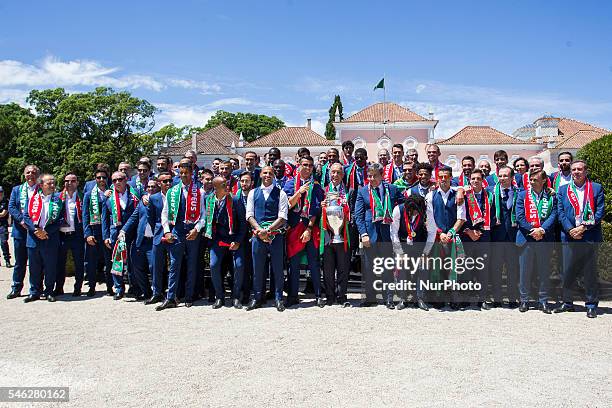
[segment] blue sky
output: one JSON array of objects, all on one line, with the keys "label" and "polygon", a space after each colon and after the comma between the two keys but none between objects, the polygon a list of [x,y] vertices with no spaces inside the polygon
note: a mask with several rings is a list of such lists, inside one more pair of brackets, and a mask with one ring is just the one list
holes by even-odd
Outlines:
[{"label": "blue sky", "polygon": [[156,117],[158,126],[168,123],[202,125],[218,109],[277,115],[289,125],[301,125],[310,117],[316,130],[322,132],[334,93],[341,94],[347,115],[382,99],[382,91],[372,92],[372,87],[386,73],[387,98],[425,116],[430,109],[440,121],[435,135],[446,138],[466,125],[490,125],[508,133],[546,113],[570,117],[612,130],[612,35],[609,28],[612,6],[608,1],[378,1],[188,1],[171,3],[167,1],[115,1],[95,2],[21,0],[0,2],[0,103],[15,101],[23,103],[29,90],[60,86],[72,91],[85,91],[101,84],[128,90],[161,108]]}]

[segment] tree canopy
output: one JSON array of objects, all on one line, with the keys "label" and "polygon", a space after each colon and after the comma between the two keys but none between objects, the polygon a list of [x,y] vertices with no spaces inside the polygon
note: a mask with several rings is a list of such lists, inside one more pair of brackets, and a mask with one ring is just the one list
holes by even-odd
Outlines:
[{"label": "tree canopy", "polygon": [[336,95],[333,103],[329,110],[329,117],[328,121],[326,125],[325,136],[329,140],[334,140],[336,136],[336,131],[334,126],[336,110],[338,110],[340,120],[344,120],[343,113],[343,108],[340,96]]},{"label": "tree canopy", "polygon": [[260,114],[248,113],[239,112],[235,113],[219,110],[211,117],[203,129],[207,130],[217,126],[223,124],[238,134],[242,133],[245,141],[250,142],[261,136],[266,135],[285,126],[284,122],[275,116],[268,116]]},{"label": "tree canopy", "polygon": [[612,133],[587,144],[577,152],[577,158],[585,160],[588,166],[589,178],[601,184],[605,193],[605,203],[606,213],[604,220],[608,222],[612,222],[612,194],[608,194],[612,189],[612,164],[609,159],[612,154]]}]

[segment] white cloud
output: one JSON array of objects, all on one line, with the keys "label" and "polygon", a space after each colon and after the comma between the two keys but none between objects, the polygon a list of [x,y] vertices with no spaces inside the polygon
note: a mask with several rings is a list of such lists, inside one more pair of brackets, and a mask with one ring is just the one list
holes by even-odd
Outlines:
[{"label": "white cloud", "polygon": [[17,89],[0,89],[0,104],[15,103],[25,107],[26,105],[26,99],[29,93],[28,91]]},{"label": "white cloud", "polygon": [[249,99],[238,97],[232,98],[225,98],[221,99],[211,102],[206,105],[209,108],[219,108],[229,106],[246,106],[268,110],[275,111],[295,109],[295,106],[290,104],[274,103],[263,102],[253,101]]},{"label": "white cloud", "polygon": [[422,93],[426,88],[426,85],[422,84],[420,84],[416,86],[415,92],[418,94]]},{"label": "white cloud", "polygon": [[207,95],[220,92],[222,88],[216,84],[210,84],[204,81],[198,81],[186,79],[180,79],[172,78],[167,81],[168,85],[181,88],[188,89],[195,89],[200,90],[202,94]]},{"label": "white cloud", "polygon": [[178,127],[187,125],[198,126],[204,126],[217,110],[211,110],[204,106],[196,106],[162,103],[158,103],[154,105],[160,110],[156,117],[156,128],[160,128],[170,123],[174,123]]}]

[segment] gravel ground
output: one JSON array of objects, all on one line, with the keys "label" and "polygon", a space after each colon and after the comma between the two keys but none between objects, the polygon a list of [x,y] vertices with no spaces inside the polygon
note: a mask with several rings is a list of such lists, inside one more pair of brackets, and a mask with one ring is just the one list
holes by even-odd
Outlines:
[{"label": "gravel ground", "polygon": [[[226,308],[214,310],[202,300],[190,309],[182,307],[161,312],[128,298],[117,302],[99,292],[95,298],[62,296],[55,304],[42,301],[24,305],[22,299],[6,300],[4,295],[10,291],[11,271],[0,267],[1,316],[0,386],[69,386],[71,401],[57,406],[283,406],[483,406],[609,406],[612,396],[611,301],[601,305],[602,316],[588,320],[584,313],[545,315],[537,310],[522,314],[515,310],[447,312],[414,310],[390,311],[383,307],[371,308],[309,307],[311,302],[279,314],[272,306],[250,312]],[[72,279],[67,279],[66,288],[72,288]]]}]

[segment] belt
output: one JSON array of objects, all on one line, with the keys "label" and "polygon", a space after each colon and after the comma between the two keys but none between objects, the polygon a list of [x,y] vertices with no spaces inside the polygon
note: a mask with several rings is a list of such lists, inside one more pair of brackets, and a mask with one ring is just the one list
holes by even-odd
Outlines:
[{"label": "belt", "polygon": [[76,234],[76,231],[65,232],[61,231],[60,230],[60,234],[66,236],[70,236]]}]

